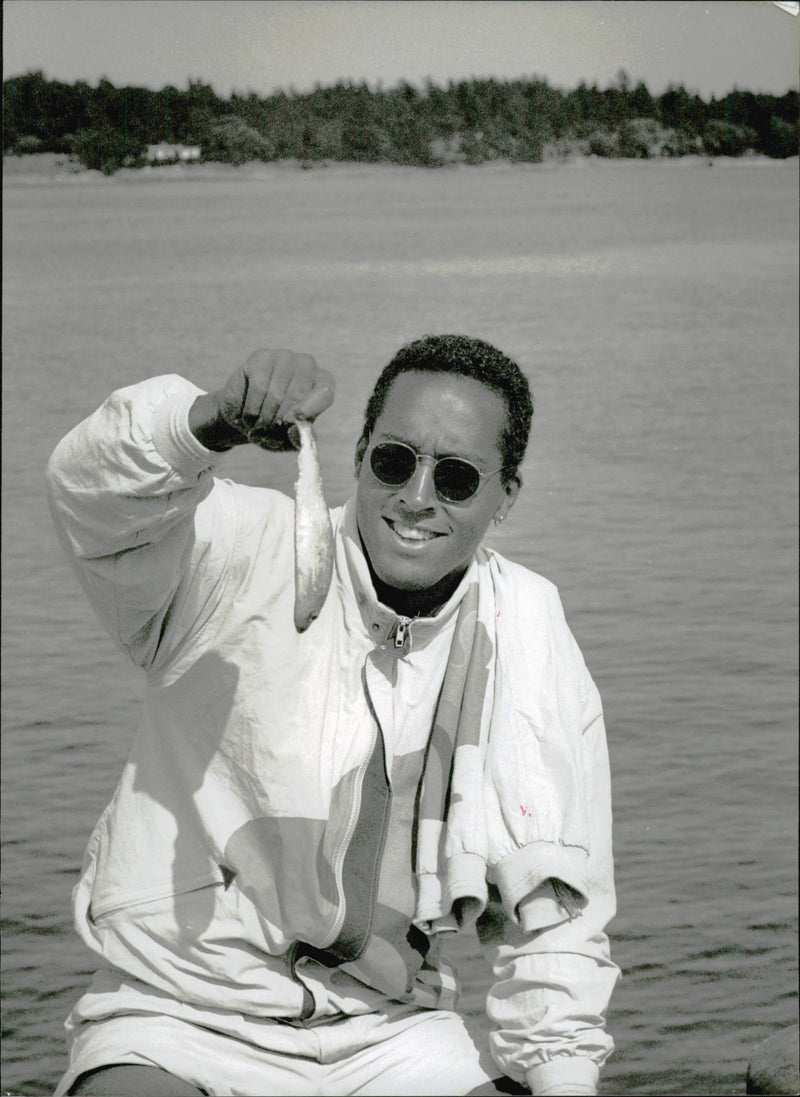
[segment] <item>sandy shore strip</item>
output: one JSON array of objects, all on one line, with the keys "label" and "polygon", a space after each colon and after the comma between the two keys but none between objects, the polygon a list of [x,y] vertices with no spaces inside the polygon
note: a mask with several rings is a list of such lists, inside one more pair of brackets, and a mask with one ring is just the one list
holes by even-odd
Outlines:
[{"label": "sandy shore strip", "polygon": [[761,156],[719,157],[692,156],[679,158],[655,158],[642,160],[573,156],[563,159],[549,159],[539,163],[513,163],[502,160],[492,160],[478,165],[454,164],[431,168],[384,163],[285,160],[265,162],[255,161],[238,166],[213,162],[186,164],[147,165],[140,168],[123,168],[109,176],[95,170],[89,170],[63,153],[39,153],[20,156],[8,155],[3,156],[3,186],[12,186],[73,183],[165,182],[169,181],[237,179],[268,179],[280,174],[299,171],[328,172],[341,176],[379,175],[386,172],[457,171],[488,173],[593,168],[607,168],[619,163],[634,164],[644,171],[654,164],[681,167],[746,167],[758,164],[791,165],[797,170],[798,157],[781,160]]}]

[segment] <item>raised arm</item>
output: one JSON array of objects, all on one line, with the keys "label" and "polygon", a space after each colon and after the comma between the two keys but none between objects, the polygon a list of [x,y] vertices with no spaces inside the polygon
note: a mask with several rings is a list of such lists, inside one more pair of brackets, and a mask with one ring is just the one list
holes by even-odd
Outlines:
[{"label": "raised arm", "polygon": [[[50,502],[57,529],[75,563],[88,596],[106,629],[140,666],[151,668],[181,639],[176,623],[181,618],[183,633],[200,628],[224,594],[223,576],[247,520],[246,489],[214,480],[212,470],[222,451],[251,441],[267,449],[288,449],[292,447],[291,421],[299,416],[312,419],[332,402],[333,386],[330,374],[318,368],[311,357],[287,351],[259,351],[218,389],[208,394],[177,375],[160,377],[114,392],[99,409],[67,435],[52,454],[47,470]],[[263,493],[265,509],[274,509],[277,526],[289,503],[276,493]]]}]

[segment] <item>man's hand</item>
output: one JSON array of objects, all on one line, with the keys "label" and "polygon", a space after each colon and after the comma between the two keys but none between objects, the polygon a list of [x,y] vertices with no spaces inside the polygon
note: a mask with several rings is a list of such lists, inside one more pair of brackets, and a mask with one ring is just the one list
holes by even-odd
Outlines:
[{"label": "man's hand", "polygon": [[230,377],[224,386],[196,399],[189,412],[189,427],[197,439],[208,449],[220,451],[251,442],[269,450],[290,450],[297,445],[297,432],[291,428],[296,419],[313,420],[331,405],[334,395],[334,378],[329,372],[318,367],[312,356],[287,350],[260,350],[252,354],[245,364]]}]

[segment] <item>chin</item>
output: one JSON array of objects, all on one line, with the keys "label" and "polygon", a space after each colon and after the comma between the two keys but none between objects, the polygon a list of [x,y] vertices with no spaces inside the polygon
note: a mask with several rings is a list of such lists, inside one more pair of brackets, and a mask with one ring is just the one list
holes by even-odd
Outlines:
[{"label": "chin", "polygon": [[429,575],[420,572],[415,569],[400,568],[396,569],[386,569],[373,567],[373,571],[379,580],[388,587],[399,590],[410,592],[422,592],[430,589],[442,580],[443,576]]}]

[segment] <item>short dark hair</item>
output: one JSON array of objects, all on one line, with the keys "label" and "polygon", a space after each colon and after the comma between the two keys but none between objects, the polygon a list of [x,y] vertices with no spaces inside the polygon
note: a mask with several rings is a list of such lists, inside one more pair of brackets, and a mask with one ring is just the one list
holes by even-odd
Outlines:
[{"label": "short dark hair", "polygon": [[506,422],[500,441],[503,468],[501,479],[505,488],[517,477],[528,443],[533,413],[533,404],[530,385],[518,365],[493,346],[479,339],[457,334],[427,335],[402,347],[381,372],[366,406],[361,441],[368,440],[383,409],[390,387],[397,376],[409,371],[450,372],[478,380],[502,398],[507,410]]}]

